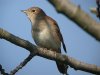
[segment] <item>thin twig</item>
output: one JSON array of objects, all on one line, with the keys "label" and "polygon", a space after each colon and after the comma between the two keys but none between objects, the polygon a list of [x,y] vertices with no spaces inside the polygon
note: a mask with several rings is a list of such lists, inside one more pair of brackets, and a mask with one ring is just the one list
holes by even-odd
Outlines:
[{"label": "thin twig", "polygon": [[2,75],[8,75],[10,74],[6,73],[4,69],[3,70],[1,63],[0,66],[0,71]]},{"label": "thin twig", "polygon": [[10,75],[14,75],[17,71],[18,73],[18,70],[22,69],[22,67],[23,67],[32,59],[34,55],[30,53],[30,54],[24,61],[19,64],[21,65],[18,65],[15,69],[10,72]]}]

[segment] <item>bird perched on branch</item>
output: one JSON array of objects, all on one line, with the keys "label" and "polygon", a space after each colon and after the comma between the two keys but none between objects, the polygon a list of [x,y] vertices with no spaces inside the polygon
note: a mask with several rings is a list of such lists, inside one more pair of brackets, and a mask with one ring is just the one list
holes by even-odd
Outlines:
[{"label": "bird perched on branch", "polygon": [[[59,28],[55,20],[54,20],[50,17],[46,15],[44,11],[40,8],[36,7],[32,7],[26,10],[23,10],[24,14],[25,12],[32,24],[32,36],[34,40],[37,45],[38,46],[44,48],[50,49],[58,53],[61,53],[61,42],[66,53],[66,46],[65,46],[63,38]],[[56,62],[59,72],[65,75],[67,74],[67,65],[64,64],[60,62],[56,61]]]}]

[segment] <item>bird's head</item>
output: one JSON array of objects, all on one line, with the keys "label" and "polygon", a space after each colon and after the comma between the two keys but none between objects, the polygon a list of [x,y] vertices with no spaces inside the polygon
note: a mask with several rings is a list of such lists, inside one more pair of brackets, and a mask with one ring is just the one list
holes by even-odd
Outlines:
[{"label": "bird's head", "polygon": [[26,9],[28,10],[22,10],[22,12],[23,12],[27,15],[31,22],[37,19],[43,19],[41,18],[45,17],[46,14],[44,12],[41,8],[37,7],[32,7],[30,8]]}]

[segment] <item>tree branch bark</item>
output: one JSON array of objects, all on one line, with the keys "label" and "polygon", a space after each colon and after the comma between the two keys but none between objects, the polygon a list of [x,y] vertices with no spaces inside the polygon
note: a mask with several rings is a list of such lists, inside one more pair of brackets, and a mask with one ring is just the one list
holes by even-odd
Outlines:
[{"label": "tree branch bark", "polygon": [[96,15],[98,14],[96,6],[95,8],[90,8],[90,11]]},{"label": "tree branch bark", "polygon": [[70,0],[48,0],[53,6],[54,4],[54,6],[58,12],[62,13],[63,14],[67,17],[74,22],[85,31],[95,38],[96,39],[100,41],[100,23],[98,23],[89,16],[89,14],[85,13],[81,8],[80,6],[76,6],[76,5],[70,2]]},{"label": "tree branch bark", "polygon": [[99,67],[95,65],[85,63],[77,60],[73,58],[66,55],[62,55],[59,53],[54,52],[49,50],[44,49],[36,46],[26,40],[24,40],[6,31],[1,28],[0,29],[0,38],[4,39],[20,47],[24,48],[33,54],[34,56],[37,55],[51,60],[58,61],[64,63],[68,65],[76,70],[80,70],[88,72],[95,74],[100,74],[100,67]]},{"label": "tree branch bark", "polygon": [[4,69],[3,70],[1,63],[0,66],[0,73],[3,75],[8,75],[10,74],[6,73]]},{"label": "tree branch bark", "polygon": [[19,64],[21,65],[18,65],[15,69],[11,71],[9,75],[15,75],[15,73],[17,73],[21,68],[22,70],[22,66],[23,68],[34,56],[34,55],[30,53],[30,54],[24,61]]}]

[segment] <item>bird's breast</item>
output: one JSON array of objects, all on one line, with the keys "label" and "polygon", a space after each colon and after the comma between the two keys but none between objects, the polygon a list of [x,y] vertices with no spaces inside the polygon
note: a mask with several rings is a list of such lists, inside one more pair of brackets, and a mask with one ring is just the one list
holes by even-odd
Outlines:
[{"label": "bird's breast", "polygon": [[45,41],[49,39],[50,40],[51,39],[51,35],[49,30],[47,29],[42,30],[39,34],[39,39],[43,41]]},{"label": "bird's breast", "polygon": [[32,33],[34,40],[37,45],[42,47],[49,48],[57,49],[58,47],[56,44],[56,43],[51,33],[50,34],[50,30],[47,28],[46,28],[41,31],[33,31]]},{"label": "bird's breast", "polygon": [[42,43],[40,42],[44,43],[48,43],[46,42],[51,39],[51,37],[50,33],[48,29],[44,29],[41,31],[37,30],[33,31],[33,37],[37,44],[38,43]]}]

